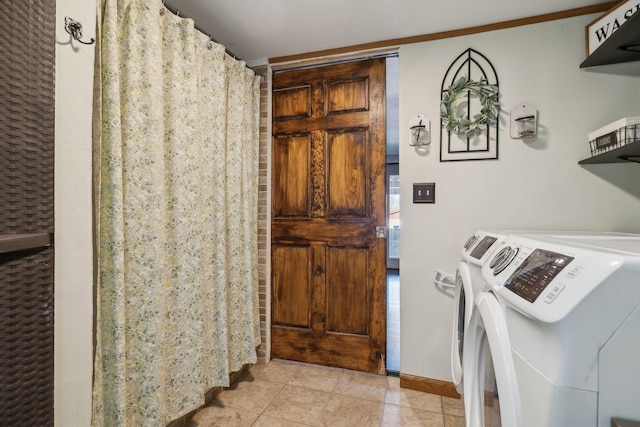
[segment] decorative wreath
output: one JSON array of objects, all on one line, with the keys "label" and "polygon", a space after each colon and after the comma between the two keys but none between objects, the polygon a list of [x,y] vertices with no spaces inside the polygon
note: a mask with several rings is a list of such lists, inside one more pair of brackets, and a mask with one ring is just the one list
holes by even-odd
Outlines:
[{"label": "decorative wreath", "polygon": [[[484,77],[477,82],[469,79],[465,76],[462,76],[444,92],[440,105],[442,121],[447,130],[452,131],[461,136],[466,137],[472,137],[481,133],[487,125],[495,124],[497,121],[499,106],[499,93],[497,85],[488,84],[488,81]],[[466,104],[459,102],[461,97],[465,96],[468,94],[475,94],[479,99],[482,106],[480,113],[474,115],[472,120],[468,119],[465,110]]]}]

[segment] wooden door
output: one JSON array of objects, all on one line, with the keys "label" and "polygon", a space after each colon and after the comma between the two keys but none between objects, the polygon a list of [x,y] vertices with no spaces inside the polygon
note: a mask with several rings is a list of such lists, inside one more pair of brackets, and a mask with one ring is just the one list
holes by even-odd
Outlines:
[{"label": "wooden door", "polygon": [[381,373],[385,373],[386,328],[386,239],[376,237],[376,226],[385,227],[385,59],[376,59],[315,68],[275,73],[273,81],[272,207],[272,342],[271,349],[272,357]]}]

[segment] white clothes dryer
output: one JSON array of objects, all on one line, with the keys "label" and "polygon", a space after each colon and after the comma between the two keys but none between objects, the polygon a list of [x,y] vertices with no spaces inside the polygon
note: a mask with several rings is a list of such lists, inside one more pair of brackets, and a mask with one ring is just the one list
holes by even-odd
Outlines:
[{"label": "white clothes dryer", "polygon": [[636,360],[640,350],[640,235],[606,234],[551,236],[531,233],[509,236],[499,243],[492,258],[483,264],[482,275],[489,288],[475,295],[475,308],[465,337],[463,362],[466,426],[522,426],[526,427],[609,426],[613,417],[640,420],[640,372]]},{"label": "white clothes dryer", "polygon": [[498,243],[504,239],[506,235],[497,231],[478,230],[466,241],[461,250],[462,259],[458,265],[455,278],[455,290],[451,360],[451,369],[453,381],[457,391],[462,395],[464,391],[463,386],[463,371],[462,362],[465,331],[469,324],[474,308],[474,294],[484,289],[485,285],[482,278],[482,265],[488,259]]}]

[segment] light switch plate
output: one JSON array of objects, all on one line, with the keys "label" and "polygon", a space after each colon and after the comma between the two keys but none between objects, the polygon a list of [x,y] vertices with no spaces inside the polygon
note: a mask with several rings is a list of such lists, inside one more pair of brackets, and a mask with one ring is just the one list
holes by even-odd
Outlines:
[{"label": "light switch plate", "polygon": [[435,183],[413,183],[413,203],[435,203]]}]

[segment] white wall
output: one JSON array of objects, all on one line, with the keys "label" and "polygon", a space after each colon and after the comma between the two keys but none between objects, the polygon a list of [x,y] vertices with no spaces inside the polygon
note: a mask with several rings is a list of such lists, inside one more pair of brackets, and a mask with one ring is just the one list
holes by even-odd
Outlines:
[{"label": "white wall", "polygon": [[83,24],[84,41],[95,36],[96,1],[76,0],[58,0],[56,22],[56,72],[55,171],[55,354],[55,425],[64,427],[91,426],[91,398],[93,335],[93,265],[91,185],[91,134],[93,67],[95,45],[87,46],[76,43],[69,45],[69,36],[64,29],[64,17],[69,16]]},{"label": "white wall", "polygon": [[[578,166],[578,161],[590,155],[586,134],[621,117],[640,116],[640,63],[631,66],[634,76],[613,75],[606,67],[596,72],[581,70],[578,65],[584,58],[584,26],[596,17],[592,15],[445,40],[402,46],[400,52],[400,163],[401,185],[401,372],[422,377],[451,381],[449,357],[452,328],[453,298],[436,290],[431,280],[437,267],[454,273],[462,244],[478,228],[514,228],[606,230],[640,232],[640,164]],[[450,63],[469,46],[477,50],[492,62],[499,77],[502,114],[500,127],[498,160],[439,162],[439,104],[442,79]],[[531,103],[539,112],[539,136],[533,141],[513,140],[509,138],[508,113],[517,103]],[[428,155],[421,155],[408,145],[408,120],[416,114],[424,114],[432,120],[432,141]],[[436,182],[436,204],[412,204],[412,182]]]}]

